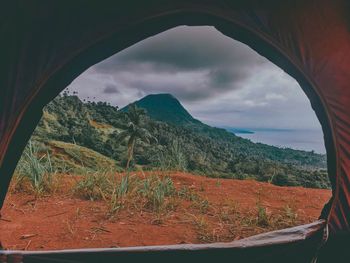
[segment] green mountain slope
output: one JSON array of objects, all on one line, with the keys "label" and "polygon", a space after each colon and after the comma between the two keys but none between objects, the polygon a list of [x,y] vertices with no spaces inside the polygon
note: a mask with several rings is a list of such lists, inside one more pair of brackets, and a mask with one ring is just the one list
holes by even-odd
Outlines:
[{"label": "green mountain slope", "polygon": [[[151,94],[153,95],[148,95],[141,99],[132,103],[137,105],[138,107],[146,109],[148,114],[152,119],[180,126],[187,125],[200,125],[201,122],[193,118],[188,112],[175,97],[170,94]],[[121,111],[127,111],[130,104],[129,105],[121,109]]]},{"label": "green mountain slope", "polygon": [[136,101],[121,109],[123,111],[127,111],[128,106],[135,103],[139,108],[144,108],[152,119],[168,123],[170,125],[178,126],[193,131],[198,135],[205,136],[218,141],[218,144],[223,142],[226,143],[236,151],[250,157],[265,158],[280,162],[301,166],[305,168],[326,168],[326,160],[324,155],[316,154],[309,152],[290,149],[284,149],[260,143],[253,143],[250,141],[237,136],[230,132],[224,129],[209,126],[194,118],[187,111],[175,97],[169,94],[153,94]]},{"label": "green mountain slope", "polygon": [[[225,130],[208,126],[193,118],[173,96],[166,94],[148,96],[134,103],[146,109],[148,116],[143,120],[144,126],[159,142],[155,144],[138,142],[135,148],[134,165],[139,165],[146,169],[180,169],[210,176],[241,179],[252,178],[261,181],[269,181],[278,185],[297,185],[322,188],[330,187],[326,171],[326,159],[324,155],[289,149],[284,149],[259,143],[255,143],[237,136]],[[126,108],[121,110],[106,103],[82,102],[77,96],[59,96],[46,106],[43,117],[33,135],[36,140],[46,144],[52,140],[79,145],[90,149],[116,161],[119,166],[125,167],[126,157],[126,141],[118,141],[118,135],[128,121],[126,117]]]},{"label": "green mountain slope", "polygon": [[61,173],[84,174],[88,172],[105,171],[122,171],[123,169],[119,166],[118,166],[116,161],[101,154],[86,147],[71,143],[67,143],[62,141],[48,140],[43,140],[43,138],[39,138],[35,136],[30,140],[33,142],[33,146],[40,156],[43,156],[49,153],[50,159],[50,163],[53,167],[53,170]]}]

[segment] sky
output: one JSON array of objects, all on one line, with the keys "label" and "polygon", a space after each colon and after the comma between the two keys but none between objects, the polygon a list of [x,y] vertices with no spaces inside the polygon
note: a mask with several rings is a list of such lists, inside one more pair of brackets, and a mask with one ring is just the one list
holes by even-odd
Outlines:
[{"label": "sky", "polygon": [[298,129],[321,129],[315,114],[306,96],[296,81],[278,67],[245,45],[224,35],[212,27],[192,27],[182,26],[164,32],[140,42],[91,67],[72,82],[68,88],[72,91],[77,91],[80,97],[97,101],[105,101],[117,106],[122,107],[149,94],[169,93],[178,98],[191,115],[205,123],[219,127]]}]

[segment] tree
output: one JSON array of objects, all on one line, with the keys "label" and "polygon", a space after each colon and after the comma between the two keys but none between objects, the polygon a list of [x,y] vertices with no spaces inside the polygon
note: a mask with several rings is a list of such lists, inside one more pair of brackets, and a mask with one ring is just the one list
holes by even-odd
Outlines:
[{"label": "tree", "polygon": [[151,141],[157,142],[157,140],[144,126],[144,118],[146,114],[145,110],[137,107],[134,103],[128,107],[128,112],[126,112],[126,115],[128,122],[127,126],[123,126],[124,130],[117,135],[117,141],[123,141],[126,139],[128,140],[127,145],[127,160],[126,169],[129,169],[130,163],[133,158],[135,145],[138,140],[148,143],[151,143]]}]

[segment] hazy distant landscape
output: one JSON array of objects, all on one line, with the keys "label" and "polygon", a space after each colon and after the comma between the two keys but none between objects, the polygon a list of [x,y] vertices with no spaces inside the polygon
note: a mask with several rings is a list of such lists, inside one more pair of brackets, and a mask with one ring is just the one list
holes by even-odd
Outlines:
[{"label": "hazy distant landscape", "polygon": [[287,147],[289,148],[307,151],[314,151],[317,153],[325,154],[325,150],[324,143],[323,134],[321,129],[286,129],[264,128],[240,128],[222,127],[229,131],[230,131],[239,136],[250,140],[254,142],[258,142],[275,146],[280,147]]}]

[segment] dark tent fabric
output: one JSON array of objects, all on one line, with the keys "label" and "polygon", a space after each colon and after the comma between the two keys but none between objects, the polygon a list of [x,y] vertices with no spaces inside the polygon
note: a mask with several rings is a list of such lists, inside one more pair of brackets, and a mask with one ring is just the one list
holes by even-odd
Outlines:
[{"label": "dark tent fabric", "polygon": [[0,67],[1,71],[0,82],[0,204],[2,204],[14,169],[24,147],[41,116],[42,108],[81,73],[92,65],[143,39],[179,25],[212,25],[225,34],[246,44],[270,60],[296,79],[308,97],[322,126],[327,152],[329,175],[332,183],[333,197],[325,207],[321,215],[327,222],[325,227],[331,240],[348,235],[350,228],[350,90],[350,3],[346,0],[284,0],[255,0],[250,1],[220,0],[213,1],[207,0],[107,1],[62,0],[58,1],[30,0],[9,0],[1,2],[0,17]]},{"label": "dark tent fabric", "polygon": [[[159,247],[155,246],[113,249],[78,250],[23,252],[4,252],[3,256],[7,256],[7,260],[16,260],[20,262],[24,257],[25,262],[65,262],[97,262],[102,254],[105,262],[110,262],[114,259],[120,262],[164,262],[164,260],[172,262],[212,262],[221,259],[233,258],[233,262],[276,262],[284,262],[288,263],[303,262],[305,257],[309,259],[313,258],[314,250],[318,249],[319,242],[322,238],[322,226],[324,226],[324,221],[318,221],[308,225],[257,235],[252,237],[229,243],[221,243],[194,245],[175,245],[164,247]],[[290,257],[286,258],[286,251],[289,251]],[[202,258],[202,261],[197,260]]]}]

